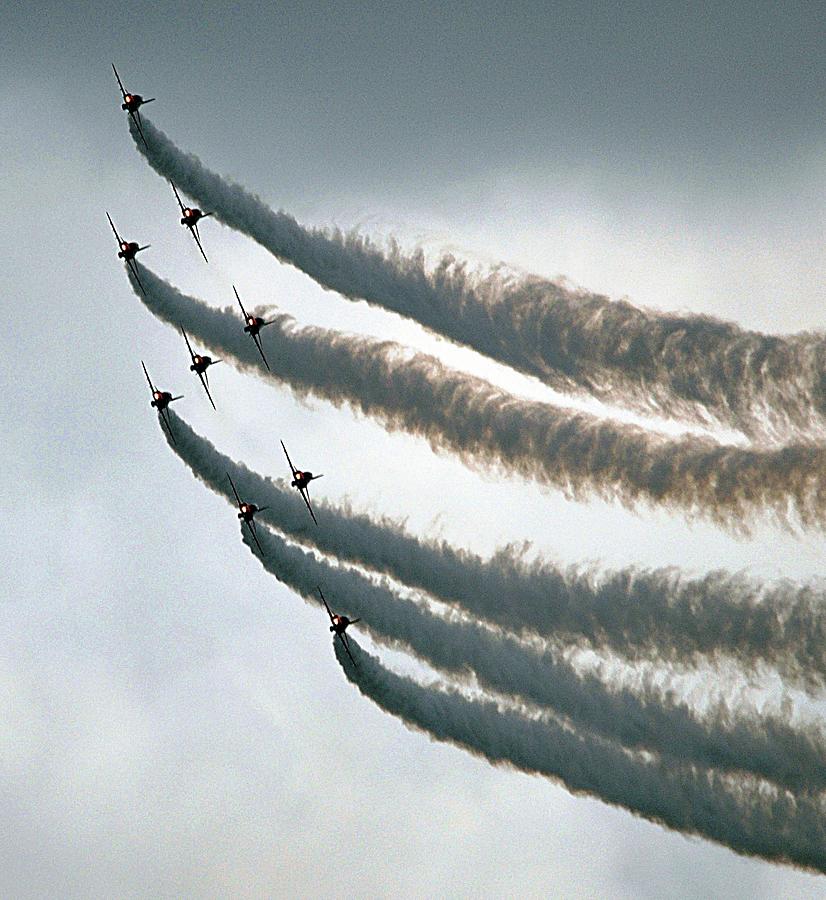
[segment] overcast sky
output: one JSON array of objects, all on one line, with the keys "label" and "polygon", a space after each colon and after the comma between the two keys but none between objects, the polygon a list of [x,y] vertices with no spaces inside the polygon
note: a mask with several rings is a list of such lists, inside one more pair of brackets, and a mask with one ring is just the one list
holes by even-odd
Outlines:
[{"label": "overcast sky", "polygon": [[700,10],[672,4],[294,3],[272,4],[19,4],[2,15],[0,288],[4,297],[0,414],[3,528],[0,540],[0,895],[17,897],[160,896],[364,896],[765,897],[826,895],[821,880],[672,833],[545,780],[494,768],[404,727],[356,694],[335,663],[323,615],[274,582],[241,544],[234,512],[191,477],[160,435],[140,368],[143,358],[156,381],[186,395],[177,411],[222,450],[266,474],[284,475],[278,440],[285,439],[296,463],[326,473],[316,494],[408,520],[410,529],[486,553],[509,541],[532,540],[534,551],[562,563],[677,565],[694,574],[722,567],[770,578],[820,576],[823,537],[788,535],[763,526],[747,541],[659,509],[630,513],[608,503],[575,504],[518,479],[471,472],[421,442],[320,402],[307,404],[223,366],[213,374],[214,413],[190,372],[181,337],[150,317],[131,293],[104,215],[108,209],[124,236],[152,244],[143,261],[186,291],[222,306],[232,301],[231,284],[254,303],[276,303],[301,320],[403,340],[530,395],[537,386],[394,317],[336,297],[212,220],[201,225],[209,267],[178,225],[174,196],[134,150],[111,69],[114,60],[128,89],[159,98],[146,113],[182,147],[306,223],[351,226],[433,252],[446,248],[484,266],[501,262],[655,308],[709,313],[778,333],[822,328],[824,285],[824,23],[818,4],[719,3]]}]

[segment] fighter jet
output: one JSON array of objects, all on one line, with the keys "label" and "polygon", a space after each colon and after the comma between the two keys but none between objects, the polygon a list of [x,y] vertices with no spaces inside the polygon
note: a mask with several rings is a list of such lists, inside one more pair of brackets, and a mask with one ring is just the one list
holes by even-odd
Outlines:
[{"label": "fighter jet", "polygon": [[171,402],[182,399],[182,395],[173,397],[169,391],[159,391],[153,384],[146,368],[145,364],[141,361],[144,372],[152,394],[151,406],[157,409],[160,417],[174,444],[176,442],[168,416],[167,408]]},{"label": "fighter jet", "polygon": [[241,301],[236,288],[233,284],[233,289],[244,318],[245,322],[244,332],[248,333],[253,340],[269,372],[270,369],[268,363],[263,351],[260,338],[260,329],[272,323],[265,321],[260,317],[247,313]]},{"label": "fighter jet", "polygon": [[205,261],[209,262],[201,244],[198,228],[198,223],[201,219],[212,215],[212,213],[205,213],[198,208],[185,206],[182,201],[175,185],[170,181],[174,193],[180,208],[182,215],[180,222],[181,225],[188,227]]},{"label": "fighter jet", "polygon": [[349,647],[349,643],[345,633],[347,628],[351,625],[361,621],[359,618],[351,620],[347,616],[337,615],[333,614],[320,587],[316,587],[318,591],[331,622],[330,628],[330,632],[334,633],[341,641],[344,648],[353,664],[357,665],[353,657]]},{"label": "fighter jet", "polygon": [[212,365],[219,363],[222,360],[214,360],[208,356],[194,353],[185,330],[181,327],[181,331],[185,339],[187,347],[191,357],[192,364],[189,370],[197,373],[214,409],[216,409],[215,405],[210,393],[208,383],[207,369]]},{"label": "fighter jet", "polygon": [[269,508],[267,507],[258,507],[254,504],[246,502],[242,502],[230,475],[226,473],[229,481],[239,509],[238,518],[247,524],[249,531],[262,555],[264,552],[257,537],[256,528],[254,520],[255,514]]},{"label": "fighter jet", "polygon": [[281,443],[290,466],[293,478],[291,482],[291,486],[296,488],[302,497],[315,524],[318,525],[317,521],[311,506],[309,498],[308,486],[311,481],[324,476],[322,475],[315,475],[308,471],[302,471],[295,468],[292,463],[282,439]]},{"label": "fighter jet", "polygon": [[144,99],[141,95],[126,92],[113,62],[112,66],[123,98],[122,109],[128,112],[134,121],[144,143],[148,150],[148,146],[142,129],[139,108],[146,103],[153,102],[155,98]]},{"label": "fighter jet", "polygon": [[108,212],[107,217],[114,234],[119,247],[118,258],[122,258],[127,264],[144,294],[146,293],[144,288],[140,280],[135,262],[135,257],[137,253],[149,248],[150,245],[139,246],[137,242],[128,242],[122,239],[118,233]]}]

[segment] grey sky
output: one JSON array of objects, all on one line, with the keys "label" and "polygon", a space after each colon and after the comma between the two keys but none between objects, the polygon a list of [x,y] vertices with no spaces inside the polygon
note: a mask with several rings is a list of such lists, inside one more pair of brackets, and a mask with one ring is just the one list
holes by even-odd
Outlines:
[{"label": "grey sky", "polygon": [[813,577],[822,569],[823,540],[761,530],[748,542],[660,510],[633,515],[605,503],[578,505],[511,479],[471,473],[418,442],[317,402],[309,406],[229,369],[214,372],[215,414],[188,371],[182,341],[137,304],[118,263],[104,213],[107,208],[124,234],[152,243],[146,262],[188,292],[227,305],[233,281],[247,300],[277,303],[300,319],[404,340],[530,392],[536,388],[465,352],[447,348],[413,326],[323,292],[246,240],[207,220],[202,229],[209,268],[177,225],[172,192],[143,164],[131,145],[109,64],[116,62],[128,88],[159,98],[147,113],[185,149],[308,222],[352,225],[489,262],[506,262],[650,305],[709,312],[773,331],[821,328],[823,304],[824,25],[818,5],[722,4],[700,11],[674,5],[420,4],[145,4],[145,8],[90,4],[19,5],[3,12],[1,80],[0,285],[5,300],[0,412],[3,529],[0,551],[0,892],[5,896],[531,895],[644,897],[824,895],[819,880],[673,834],[542,780],[495,769],[408,731],[354,694],[335,664],[322,618],[266,576],[238,539],[236,517],[168,452],[151,412],[139,362],[144,357],[156,381],[187,395],[178,411],[222,450],[268,474],[281,474],[279,437],[310,467],[327,473],[318,490],[372,511],[409,517],[410,527],[488,552],[500,543],[530,539],[556,561],[743,569],[765,576]]}]

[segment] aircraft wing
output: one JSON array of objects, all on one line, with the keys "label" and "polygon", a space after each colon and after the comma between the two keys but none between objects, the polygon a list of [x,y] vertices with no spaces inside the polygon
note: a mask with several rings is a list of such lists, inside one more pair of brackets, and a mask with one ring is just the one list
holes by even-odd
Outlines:
[{"label": "aircraft wing", "polygon": [[186,344],[192,360],[194,361],[194,353],[192,349],[187,335],[185,331],[181,325],[181,330],[183,335],[185,339]]},{"label": "aircraft wing", "polygon": [[210,393],[209,388],[203,373],[199,372],[198,374],[202,384],[214,410],[216,409],[215,405]]},{"label": "aircraft wing", "polygon": [[185,208],[180,197],[176,187],[173,182],[169,181],[172,188],[182,213],[183,213]]},{"label": "aircraft wing", "polygon": [[341,640],[343,646],[347,654],[354,666],[357,668],[357,664],[349,648],[347,641],[346,642],[345,637],[342,633],[341,635],[337,635]]},{"label": "aircraft wing", "polygon": [[121,80],[113,62],[112,67],[124,100],[126,97],[126,92],[124,88]]},{"label": "aircraft wing", "polygon": [[197,231],[197,226],[191,225],[189,227],[193,237],[204,259],[208,264],[208,260],[200,241],[199,235]]},{"label": "aircraft wing", "polygon": [[154,399],[154,395],[155,389],[152,383],[149,375],[145,365],[143,361],[141,361],[142,366],[148,383],[150,387],[150,389],[153,394]]},{"label": "aircraft wing", "polygon": [[256,335],[252,335],[253,340],[263,360],[268,371],[270,371],[269,365],[265,356],[260,342],[260,338]]},{"label": "aircraft wing", "polygon": [[139,277],[136,264],[134,260],[127,260],[127,264],[139,285],[143,294],[146,295],[145,289]]},{"label": "aircraft wing", "polygon": [[258,549],[262,556],[264,555],[264,552],[257,537],[256,529],[253,521],[247,523],[249,530]]},{"label": "aircraft wing", "polygon": [[287,459],[291,469],[292,475],[295,476],[297,471],[291,461],[288,453],[284,444],[283,439],[281,442],[282,447],[284,450]]},{"label": "aircraft wing", "polygon": [[334,620],[333,615],[320,587],[321,586],[317,586],[317,589],[332,624],[334,624]]},{"label": "aircraft wing", "polygon": [[116,229],[110,216],[107,211],[107,218],[109,222],[117,241],[119,249],[122,241]]},{"label": "aircraft wing", "polygon": [[163,409],[160,413],[161,420],[163,424],[166,428],[173,443],[173,444],[177,444],[174,434],[171,427],[171,422],[169,421],[167,412]]},{"label": "aircraft wing", "polygon": [[130,109],[130,114],[139,132],[145,146],[148,150],[148,144],[142,129],[142,124],[139,111],[138,110],[132,111]]},{"label": "aircraft wing", "polygon": [[305,488],[300,491],[302,497],[315,524],[318,526],[318,523],[310,503],[308,492],[306,488]]},{"label": "aircraft wing", "polygon": [[246,323],[247,314],[240,299],[240,297],[235,286],[233,284],[233,289],[240,308],[244,317]]},{"label": "aircraft wing", "polygon": [[229,473],[226,473],[229,481],[238,506],[240,510],[242,504],[239,496],[233,481]]}]

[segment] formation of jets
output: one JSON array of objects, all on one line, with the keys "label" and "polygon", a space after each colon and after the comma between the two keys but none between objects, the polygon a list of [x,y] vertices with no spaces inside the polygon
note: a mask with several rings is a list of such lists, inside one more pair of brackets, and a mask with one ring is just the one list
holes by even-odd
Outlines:
[{"label": "formation of jets", "polygon": [[[172,442],[177,444],[168,410],[169,404],[183,398],[156,387],[149,374],[145,363],[140,361],[151,393],[150,405],[155,409]],[[261,556],[265,553],[257,535],[255,516],[267,509],[247,500],[242,500],[231,475],[227,472],[227,478],[238,509],[237,517],[247,528]],[[309,493],[309,483],[324,476],[295,468],[282,439],[281,445],[287,460],[291,475],[290,486],[299,493],[315,526],[319,525],[312,506]],[[190,357],[190,370],[197,375],[214,410],[216,406],[209,387],[208,368],[222,361],[201,353],[196,353],[183,326],[179,326]],[[169,181],[181,212],[180,224],[188,228],[204,260],[208,262],[199,234],[198,222],[213,214],[185,204],[175,184]],[[122,108],[132,119],[145,146],[149,149],[140,116],[140,107],[155,100],[126,91],[114,63],[112,67],[122,96]],[[136,255],[150,246],[122,239],[107,211],[107,217],[118,244],[118,258],[123,259],[144,295],[146,291],[140,279]],[[270,367],[261,342],[261,329],[273,323],[246,310],[234,285],[233,290],[244,321],[243,330],[253,341],[268,371]],[[347,627],[361,621],[333,613],[319,585],[317,590],[330,621],[330,631],[341,643],[351,661],[356,666],[346,634]]]}]

